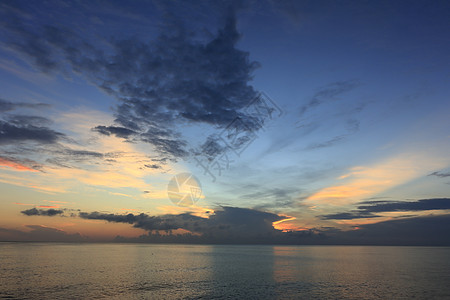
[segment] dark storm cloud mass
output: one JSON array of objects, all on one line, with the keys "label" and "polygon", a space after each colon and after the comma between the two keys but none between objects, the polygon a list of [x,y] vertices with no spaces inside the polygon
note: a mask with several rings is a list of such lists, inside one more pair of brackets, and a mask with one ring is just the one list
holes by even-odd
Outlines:
[{"label": "dark storm cloud mass", "polygon": [[25,56],[40,70],[47,73],[58,72],[66,73],[71,70],[84,76],[104,91],[120,101],[116,109],[115,125],[98,125],[94,130],[104,135],[115,135],[130,141],[139,140],[152,144],[160,154],[175,158],[187,156],[186,143],[175,128],[191,123],[208,125],[219,128],[224,127],[237,118],[242,118],[250,130],[260,129],[260,124],[241,110],[258,95],[249,83],[258,64],[249,60],[249,53],[237,49],[236,45],[240,37],[236,27],[235,6],[231,5],[224,13],[224,26],[212,37],[198,37],[178,20],[165,11],[168,22],[158,37],[152,41],[146,42],[133,38],[119,40],[113,39],[101,46],[88,41],[87,37],[82,37],[73,30],[60,26],[56,27],[44,24],[32,26],[25,20],[30,12],[10,9],[2,23],[9,34],[9,46]]},{"label": "dark storm cloud mass", "polygon": [[21,211],[22,214],[29,216],[54,216],[63,214],[63,210],[52,209],[48,209],[48,210],[32,208],[27,210]]},{"label": "dark storm cloud mass", "polygon": [[325,215],[320,217],[327,220],[336,219],[348,219],[371,218],[380,217],[374,213],[406,211],[418,211],[441,210],[445,210],[450,209],[450,198],[438,198],[434,199],[424,199],[410,202],[402,201],[370,201],[360,202],[364,205],[359,205],[355,211]]}]

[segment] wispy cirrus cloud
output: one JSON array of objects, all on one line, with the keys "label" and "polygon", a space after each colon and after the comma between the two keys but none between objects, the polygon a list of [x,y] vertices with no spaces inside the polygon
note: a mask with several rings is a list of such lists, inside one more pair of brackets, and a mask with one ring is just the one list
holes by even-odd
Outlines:
[{"label": "wispy cirrus cloud", "polygon": [[302,116],[309,111],[319,106],[328,102],[335,101],[339,100],[342,95],[351,91],[360,85],[359,81],[353,80],[348,80],[344,81],[339,81],[331,83],[318,89],[308,102],[300,108],[300,116]]}]

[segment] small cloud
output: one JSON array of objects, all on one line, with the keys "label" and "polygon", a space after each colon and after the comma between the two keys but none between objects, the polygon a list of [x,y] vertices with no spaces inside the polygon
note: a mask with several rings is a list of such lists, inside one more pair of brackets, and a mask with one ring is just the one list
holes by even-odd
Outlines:
[{"label": "small cloud", "polygon": [[358,209],[348,212],[324,215],[320,218],[327,220],[345,220],[365,218],[375,218],[381,216],[374,213],[393,212],[420,211],[439,210],[450,210],[450,198],[437,198],[435,199],[424,199],[416,201],[367,201],[360,202]]},{"label": "small cloud", "polygon": [[434,176],[442,178],[450,177],[450,173],[436,172],[434,172],[428,175],[429,176]]},{"label": "small cloud", "polygon": [[51,208],[47,210],[33,208],[26,210],[20,212],[23,214],[29,216],[52,216],[61,215],[63,214],[63,210],[59,210]]},{"label": "small cloud", "polygon": [[361,84],[355,80],[348,80],[346,81],[340,81],[329,84],[319,89],[313,96],[308,103],[302,106],[300,110],[300,116],[302,116],[307,112],[312,109],[317,107],[326,102],[338,100],[338,96],[340,96],[345,93],[349,92],[359,86]]}]

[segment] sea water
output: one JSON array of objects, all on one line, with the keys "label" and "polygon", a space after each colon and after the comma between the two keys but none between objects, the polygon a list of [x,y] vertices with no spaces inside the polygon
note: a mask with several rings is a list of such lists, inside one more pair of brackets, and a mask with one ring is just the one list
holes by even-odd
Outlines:
[{"label": "sea water", "polygon": [[450,299],[450,247],[392,247],[370,246],[261,246],[221,245],[139,244],[4,243],[0,243],[0,297],[7,299],[218,299],[433,299]]}]

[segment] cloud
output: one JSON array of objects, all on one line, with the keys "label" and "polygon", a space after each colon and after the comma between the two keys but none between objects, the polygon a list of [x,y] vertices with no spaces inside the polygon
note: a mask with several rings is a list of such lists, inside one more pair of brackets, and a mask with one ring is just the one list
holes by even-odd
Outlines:
[{"label": "cloud", "polygon": [[47,127],[52,122],[48,119],[40,116],[30,115],[25,115],[9,114],[6,113],[21,108],[26,108],[41,109],[49,106],[49,105],[41,103],[36,104],[19,102],[15,103],[0,99],[0,146],[5,145],[14,144],[27,141],[36,142],[42,144],[53,144],[65,137],[65,135],[59,132],[53,130]]},{"label": "cloud", "polygon": [[[150,235],[143,237],[154,242],[159,239],[151,239],[159,235],[158,231],[164,231],[169,232],[171,236],[164,238],[167,241],[183,241],[210,243],[270,243],[274,242],[287,243],[299,243],[295,239],[303,233],[298,233],[298,236],[292,233],[283,232],[274,228],[273,223],[288,218],[288,217],[252,209],[233,207],[223,207],[207,218],[193,215],[189,213],[175,214],[171,214],[159,216],[150,216],[146,214],[129,214],[125,215],[111,214],[107,214],[96,212],[88,213],[83,211],[78,215],[82,218],[87,219],[104,220],[110,222],[115,222],[132,224],[134,227],[148,230]],[[171,232],[178,229],[184,229],[190,233],[181,237]]]},{"label": "cloud", "polygon": [[434,199],[424,199],[416,201],[377,201],[369,202],[371,201],[360,202],[364,205],[359,205],[355,211],[333,214],[322,215],[322,219],[331,220],[346,220],[364,218],[375,218],[380,216],[373,213],[408,211],[418,211],[441,210],[445,210],[450,209],[450,198],[436,198]]},{"label": "cloud", "polygon": [[450,209],[450,198],[436,198],[434,199],[424,199],[410,202],[402,201],[390,202],[392,201],[380,202],[378,201],[372,205],[363,205],[357,206],[359,210],[367,212],[382,212],[405,211],[418,211],[437,210]]},{"label": "cloud", "polygon": [[329,84],[319,89],[312,97],[307,104],[303,105],[300,109],[300,116],[302,116],[307,112],[312,109],[317,107],[326,102],[338,100],[338,96],[348,92],[354,89],[360,85],[357,81],[353,80],[348,80],[346,81],[340,81]]},{"label": "cloud", "polygon": [[3,228],[0,227],[0,241],[16,241],[39,242],[79,242],[88,241],[87,237],[84,237],[78,233],[71,234],[59,229],[44,226],[40,225],[26,225],[26,229],[32,229],[29,231],[24,231],[15,229]]},{"label": "cloud", "polygon": [[450,177],[450,173],[434,172],[428,175],[429,176],[434,176],[442,178],[449,177]]},{"label": "cloud", "polygon": [[[330,147],[342,142],[360,130],[360,121],[354,118],[354,115],[360,113],[368,103],[358,103],[355,107],[355,103],[351,103],[339,97],[351,91],[361,84],[355,80],[348,80],[330,83],[326,86],[319,89],[307,103],[300,108],[300,120],[296,122],[296,126],[303,135],[307,135],[321,128],[327,127],[327,130],[320,135],[326,137],[323,141],[312,143],[305,148],[305,150],[312,150]],[[312,112],[320,107],[320,113],[314,114]],[[331,106],[332,102],[340,101],[339,105],[335,104]],[[332,136],[327,137],[328,134],[331,134],[335,132]]]},{"label": "cloud", "polygon": [[236,27],[236,6],[231,3],[229,8],[224,11],[224,26],[213,36],[195,36],[179,19],[176,23],[171,18],[157,38],[150,42],[142,41],[136,38],[110,40],[101,46],[88,41],[88,37],[83,37],[68,28],[47,25],[31,26],[25,22],[24,12],[19,13],[12,8],[4,24],[9,34],[9,46],[23,55],[40,70],[47,73],[72,71],[80,74],[104,91],[119,100],[119,104],[116,108],[114,124],[96,126],[92,130],[105,135],[113,135],[131,141],[142,141],[153,145],[156,151],[166,157],[179,158],[188,155],[186,142],[176,127],[188,124],[206,125],[216,128],[223,128],[237,118],[243,119],[248,130],[260,129],[260,124],[242,110],[259,94],[248,84],[252,79],[252,73],[260,64],[249,60],[249,53],[235,48],[240,36]]},{"label": "cloud", "polygon": [[[331,227],[317,228],[312,228],[308,230],[293,230],[284,232],[274,228],[274,224],[291,218],[267,212],[244,208],[232,207],[223,207],[208,217],[195,216],[187,213],[152,216],[145,214],[112,214],[96,212],[80,212],[79,217],[90,220],[104,220],[109,222],[129,224],[137,228],[146,229],[148,233],[137,238],[126,238],[118,236],[114,241],[123,242],[176,243],[241,244],[299,244],[334,245],[338,244],[371,245],[450,245],[450,238],[448,234],[450,227],[450,214],[433,216],[411,217],[384,221],[376,223],[359,225],[352,230],[345,231]],[[69,235],[59,230],[35,225],[27,227],[34,229],[31,233],[0,228],[0,240],[55,240],[62,239],[78,241],[83,239],[79,234]],[[442,206],[432,200],[426,208]],[[179,229],[183,229],[181,234]]]},{"label": "cloud", "polygon": [[254,190],[259,188],[260,190],[242,195],[241,198],[248,200],[254,200],[258,201],[258,205],[254,206],[255,209],[259,209],[263,210],[268,209],[282,210],[294,205],[297,201],[293,198],[302,191],[298,188],[262,188],[258,186],[255,186],[250,189]]},{"label": "cloud", "polygon": [[356,211],[352,211],[352,212],[329,214],[321,216],[322,219],[327,220],[348,220],[352,219],[369,218],[374,218],[379,217],[379,216],[371,214],[371,213]]},{"label": "cloud", "polygon": [[442,215],[418,217],[398,219],[370,224],[360,225],[357,230],[329,232],[325,233],[328,238],[327,243],[334,244],[372,245],[399,245],[442,246],[450,246],[450,214]]},{"label": "cloud", "polygon": [[353,134],[354,134],[359,131],[359,127],[360,123],[358,120],[354,119],[350,119],[346,121],[346,133],[334,137],[326,141],[318,143],[315,143],[310,145],[305,148],[306,150],[310,150],[324,148],[333,146],[336,144],[341,142]]},{"label": "cloud", "polygon": [[65,135],[55,131],[46,127],[40,127],[25,123],[21,125],[17,125],[0,120],[0,145],[14,144],[20,142],[29,141],[41,143],[46,144],[51,144],[55,143]]},{"label": "cloud", "polygon": [[308,197],[305,201],[313,205],[335,205],[352,204],[360,202],[362,199],[376,195],[388,189],[407,182],[422,176],[428,173],[430,169],[435,169],[436,165],[442,165],[441,157],[431,157],[426,153],[421,152],[415,153],[404,152],[380,161],[372,165],[366,166],[359,166],[351,168],[350,172],[339,177],[333,185],[325,187]]},{"label": "cloud", "polygon": [[14,169],[20,171],[28,171],[35,172],[41,169],[42,167],[41,165],[34,161],[28,159],[20,160],[16,159],[16,158],[0,156],[0,166],[6,166]]},{"label": "cloud", "polygon": [[63,214],[63,210],[59,210],[55,209],[52,208],[47,210],[41,209],[32,208],[27,210],[21,211],[22,214],[29,216],[54,216]]},{"label": "cloud", "polygon": [[35,103],[15,102],[11,102],[0,98],[0,112],[6,112],[14,110],[18,108],[27,108],[38,109],[45,108],[49,107],[49,105],[44,103]]}]

